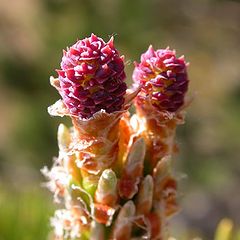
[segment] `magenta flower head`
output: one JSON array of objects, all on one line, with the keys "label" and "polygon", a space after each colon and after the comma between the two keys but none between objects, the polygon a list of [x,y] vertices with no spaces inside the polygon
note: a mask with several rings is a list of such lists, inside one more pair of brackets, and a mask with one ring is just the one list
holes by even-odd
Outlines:
[{"label": "magenta flower head", "polygon": [[160,49],[155,51],[151,45],[150,46],[147,51],[141,55],[141,62],[135,64],[135,68],[133,74],[133,79],[137,85],[141,85],[142,89],[136,100],[138,105],[142,105],[148,101],[156,108],[161,111],[165,110],[170,112],[174,112],[178,110],[184,103],[184,97],[188,87],[187,65],[185,61],[183,56],[179,58],[176,57],[176,53],[168,48],[166,49]]},{"label": "magenta flower head", "polygon": [[78,41],[72,46],[63,52],[63,56],[61,64],[61,70],[57,70],[60,84],[59,91],[67,108],[72,115],[87,119],[93,116],[97,111],[104,110],[108,113],[110,113],[121,110],[124,103],[124,97],[127,87],[124,81],[126,77],[124,70],[123,56],[120,56],[113,44],[113,37],[106,43],[100,38],[93,34],[89,37]]}]

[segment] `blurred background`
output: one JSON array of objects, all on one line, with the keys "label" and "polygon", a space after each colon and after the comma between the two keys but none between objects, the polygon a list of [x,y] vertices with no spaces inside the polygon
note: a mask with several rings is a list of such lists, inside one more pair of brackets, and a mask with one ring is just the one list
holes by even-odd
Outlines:
[{"label": "blurred background", "polygon": [[156,48],[170,47],[177,50],[178,57],[183,54],[189,62],[190,94],[195,95],[195,99],[188,111],[185,125],[178,128],[178,141],[181,151],[176,162],[176,168],[180,181],[180,201],[183,209],[173,222],[173,235],[184,240],[192,239],[197,236],[207,240],[213,239],[215,229],[218,222],[225,217],[231,218],[238,227],[240,222],[240,125],[240,1],[214,0],[171,0],[165,1],[155,0],[15,0],[0,0],[0,157],[0,240],[43,240],[47,238],[49,230],[49,218],[53,213],[55,207],[52,201],[52,195],[40,185],[46,180],[40,175],[40,170],[44,165],[51,166],[53,156],[57,155],[56,133],[58,124],[67,120],[59,118],[51,118],[47,112],[47,107],[56,101],[59,97],[56,91],[49,84],[49,75],[56,75],[55,70],[59,65],[62,55],[62,49],[73,44],[76,40],[89,36],[92,32],[103,37],[107,41],[111,35],[115,35],[115,45],[126,58],[126,69],[130,86],[134,60],[139,60],[141,52],[146,50],[150,43]]}]

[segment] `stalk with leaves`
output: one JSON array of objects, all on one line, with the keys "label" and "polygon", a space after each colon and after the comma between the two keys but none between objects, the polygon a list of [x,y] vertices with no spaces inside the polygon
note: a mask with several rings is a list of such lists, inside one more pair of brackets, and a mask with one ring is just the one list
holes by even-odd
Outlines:
[{"label": "stalk with leaves", "polygon": [[[58,71],[58,78],[50,77],[50,82],[58,91],[62,98],[48,109],[51,116],[70,116],[73,126],[69,128],[60,123],[58,130],[58,136],[59,154],[50,170],[44,167],[43,172],[50,181],[46,184],[54,194],[54,200],[63,203],[63,208],[56,211],[51,223],[54,228],[54,239],[89,239],[93,240],[104,239],[126,240],[131,239],[168,239],[167,223],[169,218],[178,210],[176,196],[177,182],[172,171],[172,158],[176,151],[175,136],[175,131],[178,124],[182,124],[184,119],[184,109],[187,104],[185,96],[188,87],[187,66],[183,58],[177,58],[175,52],[168,49],[155,50],[150,46],[147,52],[142,55],[140,63],[136,63],[133,75],[134,84],[132,88],[128,90],[125,82],[124,59],[114,46],[113,37],[107,42],[93,34],[89,37],[79,41],[63,52],[61,67]],[[131,116],[128,110],[133,102],[137,113]]]}]

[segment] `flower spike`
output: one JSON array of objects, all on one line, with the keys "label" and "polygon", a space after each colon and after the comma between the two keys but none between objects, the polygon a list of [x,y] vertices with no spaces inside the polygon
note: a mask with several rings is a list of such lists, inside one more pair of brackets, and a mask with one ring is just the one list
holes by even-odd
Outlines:
[{"label": "flower spike", "polygon": [[61,63],[61,70],[57,70],[60,86],[59,92],[61,95],[65,104],[69,110],[71,114],[83,118],[89,118],[93,116],[93,114],[101,110],[105,110],[108,113],[121,110],[124,102],[124,97],[127,87],[125,81],[124,83],[125,77],[123,58],[120,56],[113,43],[113,36],[106,44],[103,39],[96,36],[93,33],[90,37],[78,41],[64,52]]},{"label": "flower spike", "polygon": [[187,65],[183,57],[177,58],[174,50],[170,50],[169,48],[156,50],[156,52],[153,48],[151,44],[148,49],[141,57],[141,63],[135,63],[135,69],[133,75],[133,79],[135,83],[142,86],[142,90],[137,98],[137,102],[139,105],[143,104],[148,100],[157,110],[161,111],[165,110],[170,112],[174,112],[178,110],[184,103],[184,98],[186,91],[187,93],[188,86]]}]

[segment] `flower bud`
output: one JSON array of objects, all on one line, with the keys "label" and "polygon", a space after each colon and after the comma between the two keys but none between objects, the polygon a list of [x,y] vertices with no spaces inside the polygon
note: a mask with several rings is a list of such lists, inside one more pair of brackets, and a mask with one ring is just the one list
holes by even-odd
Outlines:
[{"label": "flower bud", "polygon": [[58,134],[57,134],[59,150],[62,151],[66,151],[68,148],[70,144],[71,140],[71,138],[69,130],[64,124],[60,124],[58,128]]},{"label": "flower bud", "polygon": [[138,185],[142,176],[143,172],[145,154],[146,150],[145,140],[141,137],[135,137],[135,138],[132,145],[130,150],[129,151],[126,161],[124,164],[122,175],[120,179],[118,189],[119,187],[119,193],[121,197],[127,199],[131,199],[138,191]]},{"label": "flower bud", "polygon": [[137,198],[137,203],[136,205],[137,209],[137,213],[138,215],[145,214],[149,213],[152,207],[153,193],[153,180],[151,175],[147,175],[143,180],[141,183],[141,184]]},{"label": "flower bud", "polygon": [[63,57],[61,63],[61,70],[57,70],[60,83],[59,90],[65,104],[72,115],[87,119],[93,116],[97,111],[104,110],[108,113],[110,113],[121,110],[124,103],[124,96],[126,92],[126,88],[124,67],[123,56],[120,56],[113,44],[113,37],[106,43],[100,38],[93,34],[88,38],[77,41],[74,45],[67,49],[67,51],[63,51]]},{"label": "flower bud", "polygon": [[98,203],[106,204],[106,205],[114,207],[114,206],[116,203],[118,197],[117,192],[117,178],[113,170],[109,169],[105,169],[107,170],[104,170],[99,180],[96,192],[95,193],[95,198]]},{"label": "flower bud", "polygon": [[133,79],[137,85],[142,85],[142,90],[137,98],[137,104],[140,105],[145,104],[148,100],[156,108],[160,111],[167,110],[165,111],[173,112],[177,111],[184,103],[184,97],[188,87],[187,65],[185,61],[183,56],[179,58],[176,57],[176,53],[168,48],[166,49],[159,49],[155,51],[151,45],[144,54],[142,54],[140,63],[135,63],[135,68],[133,74]]},{"label": "flower bud", "polygon": [[129,201],[125,203],[121,209],[115,221],[115,224],[113,228],[113,239],[120,240],[126,240],[130,239],[132,230],[132,218],[134,217],[136,209],[134,203],[131,201]]}]

